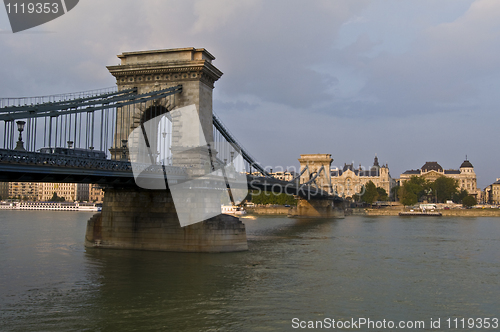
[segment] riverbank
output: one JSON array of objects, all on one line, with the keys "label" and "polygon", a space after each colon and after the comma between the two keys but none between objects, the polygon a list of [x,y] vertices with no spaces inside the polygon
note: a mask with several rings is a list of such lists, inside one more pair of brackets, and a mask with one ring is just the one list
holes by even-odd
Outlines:
[{"label": "riverbank", "polygon": [[[500,217],[500,209],[452,209],[448,210],[437,210],[441,213],[443,217],[450,216],[473,217]],[[400,212],[406,211],[402,208],[382,208],[378,209],[354,209],[352,215],[382,216],[398,216]]]},{"label": "riverbank", "polygon": [[[500,209],[459,209],[441,210],[440,208],[439,212],[444,216],[482,217],[500,217]],[[366,208],[355,208],[346,210],[346,216],[352,215],[361,216],[398,216],[400,212],[406,211],[401,207],[388,207],[386,208],[380,208],[376,209]],[[271,207],[246,207],[245,209],[248,214],[264,215],[288,215],[291,208],[282,206]]]},{"label": "riverbank", "polygon": [[278,206],[274,206],[268,207],[265,206],[261,207],[245,207],[245,209],[248,214],[269,215],[288,215],[289,211],[290,211],[291,207]]}]

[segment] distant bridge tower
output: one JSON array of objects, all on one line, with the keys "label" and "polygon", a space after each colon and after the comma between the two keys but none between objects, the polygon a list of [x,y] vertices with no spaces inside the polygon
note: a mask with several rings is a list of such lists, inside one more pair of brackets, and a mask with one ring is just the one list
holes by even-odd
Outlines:
[{"label": "distant bridge tower", "polygon": [[333,160],[331,157],[331,154],[301,154],[299,159],[301,172],[306,166],[308,169],[300,178],[300,184],[305,183],[309,181],[316,175],[320,172],[318,176],[315,181],[319,188],[327,192],[330,192],[331,185],[330,170],[331,164]]},{"label": "distant bridge tower", "polygon": [[[330,154],[302,154],[299,160],[300,164],[301,172],[307,167],[307,170],[301,175],[300,180],[301,184],[309,182],[313,180],[317,187],[326,192],[332,194],[330,167],[333,160]],[[318,217],[325,217],[342,218],[344,215],[344,211],[343,202],[339,201],[324,199],[308,199],[299,197],[294,213],[299,216]]]},{"label": "distant bridge tower", "polygon": [[[192,48],[173,49],[132,52],[125,52],[118,56],[121,60],[121,64],[107,67],[111,74],[115,77],[119,91],[137,87],[139,94],[147,93],[157,90],[182,85],[182,93],[171,96],[169,100],[163,100],[160,105],[153,103],[135,106],[132,111],[124,109],[117,109],[117,124],[114,148],[110,149],[113,159],[121,159],[123,153],[122,140],[126,140],[131,132],[141,124],[156,116],[184,106],[195,105],[198,111],[201,124],[207,142],[213,141],[212,104],[212,92],[216,81],[223,75],[211,62],[216,58],[203,48],[198,49]],[[185,140],[182,133],[182,124],[173,116],[172,121],[173,132],[172,136],[173,144]],[[188,160],[185,165],[181,163],[176,166],[197,166],[207,160]],[[197,156],[202,159],[206,159],[207,153],[202,153]],[[193,141],[194,137],[190,137],[189,141]]]}]

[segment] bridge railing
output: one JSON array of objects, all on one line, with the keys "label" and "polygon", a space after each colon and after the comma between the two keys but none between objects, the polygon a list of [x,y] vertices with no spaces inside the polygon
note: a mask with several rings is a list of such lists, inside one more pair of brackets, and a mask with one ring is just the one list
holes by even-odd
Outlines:
[{"label": "bridge railing", "polygon": [[79,92],[70,93],[62,94],[58,94],[43,96],[28,97],[6,98],[0,98],[0,108],[11,107],[18,107],[28,105],[34,105],[48,103],[53,103],[65,101],[71,101],[76,99],[94,97],[101,95],[106,94],[114,93],[118,91],[117,85],[112,87],[98,89]]},{"label": "bridge railing", "polygon": [[[127,143],[130,130],[155,117],[162,116],[167,120],[160,122],[154,147],[154,152],[151,148],[151,165],[144,165],[144,171],[160,175],[165,169],[172,174],[184,174],[182,169],[170,166],[172,135],[172,123],[167,114],[176,106],[166,99],[182,91],[181,85],[137,95],[137,88],[119,91],[115,88],[96,90],[73,94],[26,98],[5,98],[0,100],[0,122],[4,121],[3,132],[0,124],[0,163],[88,169],[131,172]],[[273,178],[243,146],[215,114],[213,114],[213,142],[207,142],[218,163],[223,165],[234,164],[240,173],[244,169],[249,175],[256,169],[261,175],[260,179],[270,179],[261,183],[265,189]],[[304,171],[290,182],[273,182],[272,185],[295,186],[304,190],[314,185],[314,178],[304,185],[299,186],[298,179]],[[84,154],[102,156],[94,159],[83,155],[72,155],[57,152],[55,148],[75,151],[80,150]],[[40,153],[48,151],[52,153]]]},{"label": "bridge railing", "polygon": [[[132,164],[128,161],[113,160],[98,158],[87,158],[63,155],[51,154],[23,151],[0,149],[0,163],[9,164],[34,165],[51,167],[72,168],[77,168],[93,170],[126,171],[132,176]],[[145,173],[156,174],[163,174],[164,170],[168,174],[186,175],[185,171],[177,167],[165,167],[161,165],[152,165],[148,164],[143,167]]]},{"label": "bridge railing", "polygon": [[137,95],[137,89],[132,89],[117,91],[117,88],[96,90],[82,93],[26,98],[5,98],[1,100],[2,106],[0,110],[0,122],[4,122],[4,126],[0,126],[0,147],[7,149],[14,149],[20,146],[27,151],[37,151],[42,148],[73,148],[100,151],[109,158],[122,159],[121,153],[110,154],[110,150],[123,151],[123,141],[127,139],[128,133],[124,131],[116,132],[116,128],[129,128],[138,120],[133,118],[138,107],[146,109],[152,105],[161,104],[160,100],[172,95],[182,92],[182,86],[177,86]]}]

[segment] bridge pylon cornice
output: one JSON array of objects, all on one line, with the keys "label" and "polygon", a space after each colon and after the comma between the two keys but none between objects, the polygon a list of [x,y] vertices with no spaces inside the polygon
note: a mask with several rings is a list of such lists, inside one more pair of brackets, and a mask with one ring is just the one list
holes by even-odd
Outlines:
[{"label": "bridge pylon cornice", "polygon": [[[182,136],[191,141],[195,137],[200,138],[199,142],[205,141],[209,142],[213,141],[213,130],[212,95],[215,82],[224,74],[211,63],[216,58],[203,48],[179,48],[175,49],[128,52],[117,55],[121,62],[119,65],[106,66],[110,73],[116,78],[116,82],[120,91],[132,88],[137,88],[139,94],[147,93],[179,85],[182,85],[182,92],[173,96],[160,105],[154,106],[164,106],[162,112],[169,112],[177,108],[194,106],[198,114],[202,132],[196,134],[184,132],[180,120],[173,119],[171,132],[174,142],[182,141]],[[158,110],[150,103],[142,105],[136,105],[128,109],[117,109],[117,118],[119,124],[116,129],[115,142],[116,149],[111,152],[117,157],[123,155],[122,141],[128,140],[129,135],[141,122],[150,120]],[[208,157],[208,155],[200,154],[184,159],[196,158],[195,164],[202,165]],[[190,160],[189,165],[193,164]]]},{"label": "bridge pylon cornice", "polygon": [[172,83],[180,83],[184,81],[200,81],[212,88],[214,83],[224,74],[210,62],[215,58],[204,49],[184,48],[182,49],[162,50],[142,52],[127,52],[117,56],[121,59],[121,64],[117,65],[107,66],[107,68],[116,79],[118,86],[134,84],[162,83],[167,84]]}]

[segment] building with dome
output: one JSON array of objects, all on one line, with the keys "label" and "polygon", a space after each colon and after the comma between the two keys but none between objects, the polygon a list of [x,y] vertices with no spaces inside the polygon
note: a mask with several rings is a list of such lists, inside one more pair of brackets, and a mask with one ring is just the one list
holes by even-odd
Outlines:
[{"label": "building with dome", "polygon": [[481,197],[481,190],[477,188],[477,180],[473,165],[467,159],[461,164],[459,170],[451,169],[445,170],[436,162],[426,162],[420,169],[414,170],[406,170],[400,177],[400,185],[402,185],[413,176],[420,176],[429,181],[434,181],[441,176],[449,177],[458,180],[458,190],[465,189],[471,195],[475,196],[478,201]]}]

